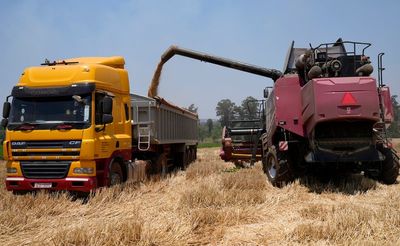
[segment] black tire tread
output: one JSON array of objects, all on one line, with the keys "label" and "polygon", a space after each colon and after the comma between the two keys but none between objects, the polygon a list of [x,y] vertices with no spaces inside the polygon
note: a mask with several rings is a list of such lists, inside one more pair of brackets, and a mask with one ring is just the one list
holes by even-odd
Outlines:
[{"label": "black tire tread", "polygon": [[[269,148],[268,146],[267,139],[267,135],[265,134],[261,136],[262,140],[262,144],[263,156],[262,160],[263,168],[264,173],[267,175],[268,179],[273,186],[278,187],[282,187],[289,183],[293,182],[295,177],[293,175],[288,162],[287,158],[283,157],[284,158],[278,158],[277,153],[277,152],[274,146],[273,146]],[[276,158],[277,160],[278,165],[276,171],[277,172],[275,177],[273,178],[270,176],[268,171],[267,164],[268,158]],[[284,156],[284,154],[281,155]]]},{"label": "black tire tread", "polygon": [[111,166],[110,175],[110,186],[114,184],[111,184],[111,177],[113,173],[115,173],[119,175],[121,183],[120,181],[121,184],[123,180],[123,175],[121,167],[119,163],[120,162],[114,161]]},{"label": "black tire tread", "polygon": [[392,184],[396,183],[397,178],[399,174],[399,159],[395,153],[390,149],[385,148],[381,152],[385,155],[385,159],[382,163],[382,168],[379,175],[378,180],[385,184]]}]

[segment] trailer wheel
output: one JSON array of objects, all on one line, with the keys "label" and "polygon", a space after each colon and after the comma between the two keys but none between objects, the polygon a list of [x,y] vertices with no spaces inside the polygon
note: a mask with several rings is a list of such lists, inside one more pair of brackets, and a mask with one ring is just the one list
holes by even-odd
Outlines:
[{"label": "trailer wheel", "polygon": [[278,158],[274,147],[273,147],[269,149],[269,150],[263,158],[263,170],[264,172],[267,176],[272,185],[276,187],[282,187],[288,183],[292,182],[294,179],[294,177],[291,172],[288,161],[286,158]]},{"label": "trailer wheel", "polygon": [[190,162],[190,153],[189,151],[191,150],[187,149],[186,149],[183,154],[183,169],[186,169],[188,166]]},{"label": "trailer wheel", "polygon": [[197,159],[197,147],[194,147],[193,150],[193,161],[194,163]]},{"label": "trailer wheel", "polygon": [[381,151],[383,155],[384,153],[385,159],[382,163],[381,169],[378,180],[385,184],[394,184],[396,181],[399,174],[399,160],[397,156],[391,149],[385,148]]},{"label": "trailer wheel", "polygon": [[160,178],[165,178],[167,174],[167,157],[165,153],[162,153],[162,154],[158,156],[156,163],[156,173],[160,175],[162,177]]},{"label": "trailer wheel", "polygon": [[114,161],[111,166],[110,175],[110,186],[116,185],[122,183],[123,177],[122,170],[120,164],[118,162]]},{"label": "trailer wheel", "polygon": [[189,148],[188,151],[188,165],[190,165],[193,161],[193,152],[192,148]]}]

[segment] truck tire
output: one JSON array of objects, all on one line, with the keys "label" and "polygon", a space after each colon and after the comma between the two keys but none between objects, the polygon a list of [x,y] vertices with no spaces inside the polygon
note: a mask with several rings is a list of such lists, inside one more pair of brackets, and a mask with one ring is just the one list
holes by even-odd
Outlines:
[{"label": "truck tire", "polygon": [[384,154],[385,158],[382,162],[381,170],[378,179],[381,182],[385,184],[394,184],[396,181],[399,174],[399,160],[397,156],[391,149],[385,148],[381,151],[383,155]]},{"label": "truck tire", "polygon": [[122,183],[123,179],[123,176],[121,167],[119,163],[115,161],[114,161],[111,166],[110,173],[110,186],[116,185]]},{"label": "truck tire", "polygon": [[266,153],[263,157],[263,171],[267,176],[270,183],[274,186],[280,188],[293,181],[294,177],[290,169],[288,160],[282,156],[281,158],[278,158],[275,148],[271,147]]}]

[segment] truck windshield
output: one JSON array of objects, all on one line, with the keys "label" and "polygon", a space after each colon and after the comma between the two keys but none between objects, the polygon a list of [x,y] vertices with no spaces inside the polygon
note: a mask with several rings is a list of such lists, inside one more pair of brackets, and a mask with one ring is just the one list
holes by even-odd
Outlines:
[{"label": "truck windshield", "polygon": [[38,98],[13,98],[8,127],[11,130],[26,129],[30,130],[35,129],[58,129],[61,125],[61,129],[79,128],[80,129],[90,127],[90,112],[91,94],[87,95],[79,95],[60,97]]}]

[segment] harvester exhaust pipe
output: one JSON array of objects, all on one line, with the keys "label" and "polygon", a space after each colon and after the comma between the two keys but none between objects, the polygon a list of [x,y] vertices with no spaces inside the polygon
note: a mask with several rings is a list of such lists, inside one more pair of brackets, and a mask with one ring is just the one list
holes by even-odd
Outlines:
[{"label": "harvester exhaust pipe", "polygon": [[187,49],[181,48],[177,46],[170,46],[164,53],[161,57],[161,60],[157,66],[156,70],[153,76],[151,84],[148,91],[148,96],[153,97],[157,96],[158,92],[158,87],[163,65],[164,64],[175,55],[179,55],[202,61],[207,62],[226,67],[266,77],[270,78],[275,81],[282,76],[282,72],[274,69],[270,69],[240,62],[229,59],[211,55],[204,53]]}]

